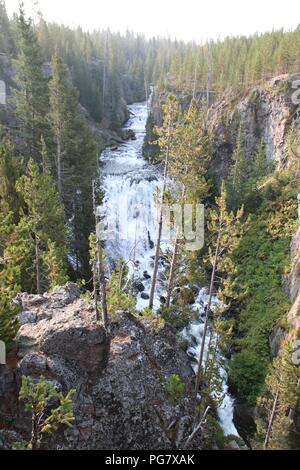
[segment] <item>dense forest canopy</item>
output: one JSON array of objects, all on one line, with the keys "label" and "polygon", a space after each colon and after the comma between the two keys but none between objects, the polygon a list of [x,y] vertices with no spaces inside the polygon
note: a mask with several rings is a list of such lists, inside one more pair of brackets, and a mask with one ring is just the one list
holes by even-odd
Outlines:
[{"label": "dense forest canopy", "polygon": [[[124,35],[107,30],[89,32],[47,22],[41,17],[34,27],[45,63],[50,62],[55,50],[59,50],[63,60],[68,66],[72,74],[74,84],[79,90],[81,104],[87,108],[94,119],[99,122],[106,119],[114,125],[120,125],[117,115],[120,99],[130,102],[141,100],[145,97],[150,84],[161,83],[168,83],[171,87],[186,93],[200,92],[209,87],[212,98],[229,87],[237,89],[244,88],[261,79],[288,72],[298,72],[300,65],[299,53],[300,41],[300,27],[292,31],[279,30],[251,36],[229,37],[222,40],[210,40],[201,45],[168,39],[157,38],[147,39],[143,36],[128,32]],[[0,52],[9,54],[11,58],[16,58],[18,50],[15,19],[9,21],[5,9],[5,4],[2,0],[0,6]]]}]

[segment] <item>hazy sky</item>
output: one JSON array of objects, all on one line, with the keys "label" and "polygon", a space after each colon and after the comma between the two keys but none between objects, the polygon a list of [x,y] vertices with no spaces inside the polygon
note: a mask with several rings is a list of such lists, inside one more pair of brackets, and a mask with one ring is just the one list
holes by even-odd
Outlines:
[{"label": "hazy sky", "polygon": [[[84,29],[100,29],[108,27],[113,31],[117,30],[123,32],[127,29],[150,36],[155,35],[176,37],[180,39],[201,41],[201,39],[223,37],[227,35],[249,34],[283,27],[288,30],[300,24],[300,0],[294,0],[137,0],[39,0],[39,8],[43,13],[46,20],[51,20],[73,26],[81,25]],[[9,14],[16,10],[19,0],[5,0]],[[28,12],[32,13],[35,0],[24,0]]]}]

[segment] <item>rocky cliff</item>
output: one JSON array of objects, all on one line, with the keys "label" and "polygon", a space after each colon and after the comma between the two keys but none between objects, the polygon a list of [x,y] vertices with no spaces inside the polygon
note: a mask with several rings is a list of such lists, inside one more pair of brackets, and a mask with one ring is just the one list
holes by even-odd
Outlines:
[{"label": "rocky cliff", "polygon": [[[300,227],[294,235],[291,244],[291,269],[288,275],[284,277],[284,287],[290,298],[293,303],[292,307],[288,314],[287,319],[290,326],[290,330],[289,334],[291,339],[296,339],[299,337],[300,327]],[[300,193],[298,196],[299,211],[298,209],[299,221],[300,221]]]},{"label": "rocky cliff", "polygon": [[[46,443],[46,447],[52,449],[168,449],[180,446],[180,442],[190,433],[193,404],[189,398],[180,406],[174,406],[167,400],[163,385],[172,373],[180,374],[189,388],[192,378],[192,372],[186,355],[178,343],[175,331],[168,325],[156,325],[146,319],[139,320],[126,311],[118,313],[118,320],[112,323],[110,336],[95,319],[94,309],[81,298],[79,289],[70,282],[64,287],[57,287],[51,294],[37,295],[21,294],[17,300],[21,303],[20,327],[13,350],[8,354],[7,366],[0,366],[0,448],[9,448],[13,441],[29,438],[30,419],[18,401],[18,395],[22,374],[35,378],[42,376],[53,381],[62,392],[75,387],[74,405],[75,425],[70,429],[64,430]],[[200,447],[201,433],[194,445]]]},{"label": "rocky cliff", "polygon": [[[238,92],[231,92],[227,90],[224,94],[219,96],[209,108],[207,116],[207,129],[211,145],[212,153],[211,167],[218,181],[227,176],[228,170],[232,162],[232,156],[236,143],[237,136],[240,125],[242,126],[245,152],[248,159],[252,159],[258,144],[263,140],[268,161],[273,161],[281,167],[285,166],[287,162],[287,143],[286,136],[290,125],[299,114],[298,105],[293,102],[292,97],[295,92],[294,82],[300,79],[299,74],[286,74],[247,88]],[[151,117],[154,125],[162,125],[162,114],[161,105],[168,92],[155,90],[151,107]],[[191,95],[178,96],[182,108],[186,109],[190,105]],[[151,135],[149,135],[149,149],[146,149],[146,157],[156,151],[155,146],[151,150]],[[204,96],[200,96],[196,99],[201,100]]]},{"label": "rocky cliff", "polygon": [[293,84],[295,80],[299,80],[299,75],[283,75],[274,78],[245,92],[237,94],[226,93],[226,95],[211,106],[208,112],[207,126],[212,146],[212,166],[219,178],[226,176],[235,145],[238,129],[242,125],[245,151],[247,159],[252,159],[256,148],[260,141],[264,141],[267,160],[276,162],[281,167],[286,166],[286,137],[289,125],[297,115],[298,106],[292,101],[292,96],[295,91]]}]

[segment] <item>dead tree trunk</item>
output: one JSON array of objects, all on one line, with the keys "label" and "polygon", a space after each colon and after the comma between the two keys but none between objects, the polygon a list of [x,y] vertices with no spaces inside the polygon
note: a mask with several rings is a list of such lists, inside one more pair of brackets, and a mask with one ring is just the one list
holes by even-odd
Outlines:
[{"label": "dead tree trunk", "polygon": [[178,236],[178,229],[177,231],[175,241],[173,254],[171,264],[168,282],[167,290],[166,307],[168,308],[170,307],[171,293],[173,285],[173,281],[174,277],[176,264],[178,251],[179,247]]},{"label": "dead tree trunk", "polygon": [[63,196],[63,192],[62,173],[62,156],[61,145],[61,141],[60,137],[57,137],[57,167],[58,187],[58,192],[59,194],[61,202],[62,200]]},{"label": "dead tree trunk", "polygon": [[[156,249],[154,263],[154,268],[150,295],[149,306],[150,309],[153,309],[154,298],[156,282],[157,280],[158,266],[160,250],[160,246],[162,233],[163,219],[163,206],[164,196],[166,188],[167,182],[168,167],[169,157],[169,143],[167,146],[165,160],[164,169],[163,186],[162,190],[161,203],[159,219],[158,232],[156,245]],[[170,127],[169,125],[168,134],[168,140],[170,137]]]},{"label": "dead tree trunk", "polygon": [[106,76],[107,60],[107,56],[108,36],[108,29],[106,32],[104,50],[104,54],[103,71],[103,75],[102,94],[102,108],[103,106],[102,113],[103,118],[105,114],[105,105],[106,85]]},{"label": "dead tree trunk", "polygon": [[35,255],[36,273],[36,278],[37,294],[41,294],[41,286],[40,267],[40,254],[39,239],[37,235],[35,235]]},{"label": "dead tree trunk", "polygon": [[268,427],[264,443],[264,449],[265,451],[268,447],[270,436],[274,419],[277,405],[279,397],[279,391],[277,391],[273,404],[272,410],[270,418],[268,425]]},{"label": "dead tree trunk", "polygon": [[[101,240],[98,232],[99,230],[101,220],[97,210],[96,201],[95,183],[93,180],[93,206],[95,217],[96,233],[97,255],[97,264],[98,268],[96,272],[98,276],[98,281],[95,283],[99,285],[100,294],[100,298],[102,314],[102,322],[106,330],[108,326],[107,298],[106,300],[106,284],[104,270],[103,257],[103,253]],[[97,309],[97,300],[95,303],[96,309]],[[98,310],[95,311],[98,318]]]},{"label": "dead tree trunk", "polygon": [[[169,308],[170,306],[171,293],[172,289],[175,271],[178,253],[179,247],[179,240],[180,226],[179,226],[176,231],[175,241],[174,245],[174,249],[172,258],[169,276],[168,283],[167,292],[166,307]],[[182,194],[182,202],[184,202],[185,194],[185,188],[183,185]]]},{"label": "dead tree trunk", "polygon": [[205,311],[205,320],[203,334],[200,351],[198,365],[198,369],[196,378],[195,391],[196,397],[198,392],[202,373],[202,366],[204,353],[205,343],[208,327],[210,310],[214,287],[215,277],[217,269],[218,259],[220,249],[220,245],[222,228],[222,220],[220,220],[220,227],[219,227],[217,243],[215,253],[211,278],[208,302]]}]

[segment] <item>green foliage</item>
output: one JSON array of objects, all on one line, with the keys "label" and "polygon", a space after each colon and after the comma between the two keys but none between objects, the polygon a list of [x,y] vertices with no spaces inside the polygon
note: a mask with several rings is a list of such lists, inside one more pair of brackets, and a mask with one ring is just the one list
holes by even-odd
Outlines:
[{"label": "green foliage", "polygon": [[209,433],[206,443],[206,448],[210,450],[215,443],[218,447],[218,449],[223,450],[226,443],[226,437],[219,423],[216,418],[216,417],[211,414],[209,414],[207,418],[207,423],[208,435]]},{"label": "green foliage", "polygon": [[291,237],[296,228],[297,209],[296,204],[296,193],[291,184],[287,184],[285,175],[275,178],[275,185],[281,194],[275,201],[265,199],[270,192],[264,192],[264,203],[258,211],[249,218],[246,231],[238,246],[234,251],[232,259],[235,269],[230,278],[235,296],[240,298],[240,302],[233,302],[232,308],[238,315],[237,320],[235,346],[237,351],[230,363],[230,380],[237,394],[251,404],[255,404],[256,398],[262,389],[270,360],[269,337],[273,329],[288,311],[290,306],[290,301],[282,289],[282,276],[289,268],[289,254]]},{"label": "green foliage", "polygon": [[229,209],[234,210],[241,206],[244,202],[245,194],[247,190],[249,174],[249,165],[246,158],[244,147],[244,140],[242,127],[240,126],[235,148],[232,157],[233,163],[228,181],[229,191],[228,205]]},{"label": "green foliage", "polygon": [[244,141],[242,127],[240,127],[236,147],[233,154],[233,165],[226,183],[229,195],[228,202],[229,208],[235,210],[242,205],[244,206],[246,213],[251,212],[256,210],[263,201],[263,195],[260,189],[262,184],[264,181],[274,168],[273,163],[267,161],[265,151],[265,147],[263,141],[259,142],[252,161],[246,158],[244,147]]},{"label": "green foliage", "polygon": [[17,193],[15,186],[17,180],[20,174],[21,167],[19,159],[16,159],[14,147],[10,141],[5,141],[0,144],[0,213],[6,215],[10,212],[12,212],[14,221],[18,221],[19,212],[21,203],[19,195]]},{"label": "green foliage", "polygon": [[65,241],[64,214],[64,210],[62,204],[60,203],[58,195],[50,175],[41,173],[37,164],[30,158],[26,172],[17,182],[17,190],[22,196],[26,205],[26,209],[28,212],[28,218],[32,223],[33,230],[37,233],[40,239],[45,242],[50,239],[60,245],[63,245]]},{"label": "green foliage", "polygon": [[176,123],[172,135],[173,139],[170,149],[170,153],[169,170],[172,177],[185,188],[185,196],[189,201],[200,201],[208,195],[209,187],[208,183],[205,177],[208,167],[208,163],[210,159],[210,149],[208,136],[205,127],[205,119],[203,110],[198,108],[195,100],[192,100],[187,112],[178,113]]},{"label": "green foliage", "polygon": [[151,322],[151,325],[155,331],[158,331],[165,326],[165,322],[161,315],[154,313],[153,312],[149,307],[145,307],[140,313],[139,311],[139,316],[140,316],[147,319],[147,320]]},{"label": "green foliage", "polygon": [[[36,381],[26,376],[22,376],[22,384],[19,395],[19,400],[25,402],[25,410],[31,415],[32,425],[32,430],[30,442],[16,444],[15,448],[21,449],[36,450],[41,448],[43,438],[45,434],[51,434],[56,431],[61,426],[66,426],[71,427],[74,420],[72,395],[73,396],[75,392],[74,388],[65,395],[57,390],[56,385],[47,381],[43,377]],[[55,403],[59,404],[53,408]]]},{"label": "green foliage", "polygon": [[[16,187],[25,204],[24,210],[20,221],[13,232],[10,239],[10,245],[6,250],[6,256],[10,255],[10,263],[14,263],[20,270],[21,277],[20,282],[23,288],[23,280],[27,267],[31,268],[33,273],[39,263],[40,270],[40,281],[44,288],[53,287],[58,284],[66,282],[65,262],[66,252],[64,217],[64,210],[50,175],[47,173],[41,173],[37,164],[30,158],[27,168],[26,174],[21,177],[17,182]],[[12,253],[20,251],[20,245],[24,245],[20,253],[21,258],[19,262],[17,260],[18,253]],[[37,244],[40,253],[38,257],[36,250]],[[35,283],[32,278],[32,283]]]},{"label": "green foliage", "polygon": [[[267,448],[271,450],[285,450],[293,448],[299,449],[299,425],[300,401],[299,372],[299,366],[293,363],[292,358],[293,351],[289,342],[285,341],[280,356],[274,359],[267,376],[265,389],[263,394],[258,400],[258,412],[257,427],[258,431],[256,437],[257,446]],[[271,425],[269,438],[266,446],[265,441],[266,432],[269,426],[273,410],[274,414]]]},{"label": "green foliage", "polygon": [[0,286],[0,341],[2,341],[8,346],[9,344],[14,338],[19,326],[17,318],[17,314],[18,314],[20,310],[18,306],[12,303],[11,298],[6,294],[2,290]]},{"label": "green foliage", "polygon": [[184,306],[180,306],[174,305],[169,308],[165,307],[161,307],[158,313],[162,318],[166,322],[172,324],[176,329],[181,330],[186,326],[187,326],[190,321],[195,320],[197,316],[195,311]]},{"label": "green foliage", "polygon": [[124,310],[135,311],[136,298],[130,293],[124,284],[128,273],[128,269],[126,265],[122,259],[118,260],[118,265],[116,269],[111,275],[106,285],[107,295],[108,313],[113,316],[117,310]]},{"label": "green foliage", "polygon": [[38,43],[37,36],[31,19],[27,20],[25,14],[22,3],[20,4],[19,11],[19,15],[15,17],[18,35],[17,34],[18,56],[16,66],[16,75],[15,80],[18,88],[14,91],[14,95],[16,103],[16,110],[17,116],[21,122],[24,142],[24,150],[27,155],[31,155],[38,162],[41,142],[41,136],[46,133],[46,116],[48,105],[48,95],[47,82],[43,75],[42,67],[43,61],[40,47]]},{"label": "green foliage", "polygon": [[176,405],[182,400],[185,388],[185,384],[182,381],[179,375],[175,374],[172,374],[168,379],[164,385],[164,389],[167,395],[168,399],[174,406]]},{"label": "green foliage", "polygon": [[65,285],[68,280],[68,276],[66,274],[66,269],[65,254],[62,248],[57,246],[55,242],[48,241],[47,248],[43,255],[43,261],[45,265],[46,269],[46,274],[48,281],[50,289],[52,289],[57,286]]}]

